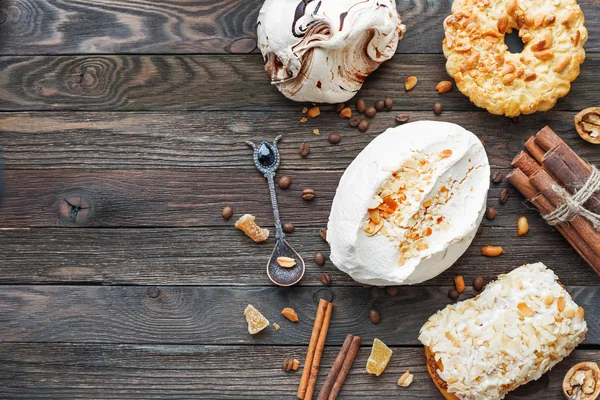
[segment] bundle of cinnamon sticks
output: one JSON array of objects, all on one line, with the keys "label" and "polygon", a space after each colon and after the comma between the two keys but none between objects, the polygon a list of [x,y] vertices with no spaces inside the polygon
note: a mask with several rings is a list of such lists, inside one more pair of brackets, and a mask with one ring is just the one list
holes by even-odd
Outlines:
[{"label": "bundle of cinnamon sticks", "polygon": [[[534,136],[530,137],[524,145],[531,155],[523,151],[519,152],[512,162],[513,170],[507,177],[510,183],[518,189],[543,215],[547,216],[563,205],[565,199],[560,194],[562,188],[572,195],[576,193],[585,184],[592,173],[592,167],[577,155],[553,130],[546,126]],[[574,214],[569,220],[555,225],[557,229],[588,264],[600,275],[600,233],[594,227],[590,221],[582,216]],[[583,206],[587,209],[596,214],[600,213],[600,194],[596,191]]]}]

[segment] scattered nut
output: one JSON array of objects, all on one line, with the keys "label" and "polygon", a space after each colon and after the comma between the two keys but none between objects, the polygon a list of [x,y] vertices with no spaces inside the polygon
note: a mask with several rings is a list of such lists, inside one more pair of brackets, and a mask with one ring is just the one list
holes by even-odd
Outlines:
[{"label": "scattered nut", "polygon": [[361,120],[358,126],[358,129],[363,132],[367,131],[369,127],[369,122],[366,120]]},{"label": "scattered nut", "polygon": [[369,118],[373,118],[375,117],[377,113],[377,109],[375,107],[371,106],[372,107],[369,107],[365,110],[364,115]]},{"label": "scattered nut", "polygon": [[529,226],[527,218],[525,216],[521,216],[518,220],[518,234],[519,236],[523,236],[527,234],[529,230]]},{"label": "scattered nut", "polygon": [[295,229],[295,228],[294,224],[290,223],[284,223],[282,226],[283,231],[286,233],[293,233]]},{"label": "scattered nut", "polygon": [[374,106],[377,111],[381,111],[384,110],[385,106],[385,104],[384,100],[379,100],[375,102]]},{"label": "scattered nut", "polygon": [[360,124],[361,120],[361,118],[357,116],[352,116],[349,121],[349,125],[352,127],[356,127]]},{"label": "scattered nut", "polygon": [[416,85],[418,81],[418,79],[414,76],[408,76],[410,77],[406,78],[405,85],[405,90],[408,91],[412,90]]},{"label": "scattered nut", "polygon": [[398,113],[395,118],[395,121],[400,124],[403,123],[405,123],[409,121],[409,117],[407,114],[403,113]]},{"label": "scattered nut", "polygon": [[397,296],[397,295],[399,291],[398,287],[392,286],[388,286],[387,288],[386,286],[386,291],[389,296],[393,297]]},{"label": "scattered nut", "polygon": [[233,214],[233,210],[232,207],[228,206],[227,206],[223,208],[222,212],[222,216],[225,220],[229,220]]},{"label": "scattered nut", "polygon": [[321,252],[317,252],[319,253],[316,253],[314,258],[315,262],[316,263],[321,266],[325,264],[326,260],[326,256]]},{"label": "scattered nut", "polygon": [[502,172],[498,171],[494,173],[492,177],[492,182],[496,184],[497,184],[501,183],[503,179],[503,175]]},{"label": "scattered nut", "polygon": [[458,293],[462,293],[464,291],[465,287],[464,279],[463,277],[459,275],[454,278],[455,286]]},{"label": "scattered nut", "polygon": [[272,324],[275,329],[276,330],[278,331],[280,329],[280,325],[276,323],[274,323]]},{"label": "scattered nut", "polygon": [[507,188],[505,188],[501,191],[500,195],[499,200],[501,204],[505,204],[507,201],[509,197],[509,192]]},{"label": "scattered nut", "polygon": [[308,108],[307,107],[303,107],[302,112],[302,114],[306,114],[308,112]]},{"label": "scattered nut", "polygon": [[434,104],[433,109],[435,115],[441,115],[443,110],[443,105],[440,103],[438,102]]},{"label": "scattered nut", "polygon": [[306,115],[311,118],[312,118],[316,117],[320,115],[320,110],[318,106],[316,106],[309,109]]},{"label": "scattered nut", "polygon": [[482,255],[490,257],[496,257],[501,255],[504,251],[502,247],[500,246],[484,246],[481,251]]},{"label": "scattered nut", "polygon": [[585,109],[576,115],[574,119],[576,129],[580,136],[589,143],[600,144],[600,108],[595,107]]},{"label": "scattered nut", "polygon": [[341,139],[341,136],[337,133],[331,133],[328,137],[328,141],[332,144],[336,144],[340,143]]},{"label": "scattered nut", "polygon": [[369,313],[369,317],[371,322],[376,325],[380,323],[381,321],[381,316],[380,312],[374,309],[371,309]]},{"label": "scattered nut", "polygon": [[330,275],[324,272],[322,272],[321,275],[321,281],[323,285],[330,285],[331,281],[331,279]]},{"label": "scattered nut", "polygon": [[303,200],[309,201],[313,200],[315,196],[315,191],[312,189],[308,188],[303,190],[301,196]]},{"label": "scattered nut", "polygon": [[291,179],[289,176],[285,175],[279,179],[279,187],[282,189],[288,189],[291,184]]},{"label": "scattered nut", "polygon": [[563,381],[563,393],[567,399],[574,400],[593,400],[600,396],[600,369],[597,363],[593,362],[583,362],[575,365],[567,372]]},{"label": "scattered nut", "polygon": [[412,375],[409,371],[406,371],[399,379],[397,383],[398,386],[403,387],[408,387],[413,381],[414,377],[413,373]]},{"label": "scattered nut", "polygon": [[365,102],[362,98],[358,98],[356,102],[356,110],[361,113],[364,113],[367,107]]},{"label": "scattered nut", "polygon": [[310,152],[310,146],[307,142],[303,142],[300,146],[299,148],[299,152],[300,156],[304,158],[307,157]]},{"label": "scattered nut", "polygon": [[390,97],[386,97],[384,100],[385,108],[387,110],[392,110],[393,106],[393,101]]},{"label": "scattered nut", "polygon": [[288,308],[284,308],[281,312],[281,314],[289,320],[293,322],[298,322],[299,320],[298,316],[295,310],[292,308],[286,307]]},{"label": "scattered nut", "polygon": [[352,117],[352,110],[348,107],[346,107],[339,112],[339,116],[342,118],[349,119]]},{"label": "scattered nut", "polygon": [[320,133],[319,129],[313,129],[313,134],[317,135],[321,134]]},{"label": "scattered nut", "polygon": [[478,276],[474,279],[473,286],[476,291],[481,291],[483,288],[485,284],[485,281],[483,277],[482,276]]},{"label": "scattered nut", "polygon": [[327,228],[321,228],[320,231],[320,235],[323,240],[326,241],[327,232]]},{"label": "scattered nut", "polygon": [[346,105],[346,103],[337,103],[335,107],[336,112],[339,113],[344,109],[347,108]]},{"label": "scattered nut", "polygon": [[491,207],[486,209],[486,217],[488,220],[492,220],[495,219],[497,212],[495,208]]},{"label": "scattered nut", "polygon": [[456,289],[452,288],[448,290],[448,296],[451,300],[455,301],[458,300],[458,299],[460,295]]},{"label": "scattered nut", "polygon": [[452,82],[448,81],[440,81],[436,86],[436,91],[440,94],[446,93],[452,89]]},{"label": "scattered nut", "polygon": [[282,256],[281,256],[277,258],[277,262],[280,267],[285,268],[291,268],[295,266],[296,264],[296,260],[293,258]]},{"label": "scattered nut", "polygon": [[292,370],[296,371],[299,367],[299,360],[286,357],[283,361],[282,366],[283,370],[287,372],[291,371]]}]

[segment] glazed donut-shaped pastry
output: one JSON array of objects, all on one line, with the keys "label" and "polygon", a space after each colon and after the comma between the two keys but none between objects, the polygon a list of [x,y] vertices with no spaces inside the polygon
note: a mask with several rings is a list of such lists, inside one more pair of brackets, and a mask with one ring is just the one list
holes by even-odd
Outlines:
[{"label": "glazed donut-shaped pastry", "polygon": [[[565,96],[570,91],[570,83],[579,75],[580,65],[585,59],[584,45],[588,37],[583,14],[576,0],[455,0],[452,7],[452,13],[444,22],[445,35],[443,50],[447,60],[446,69],[455,80],[460,91],[469,97],[472,102],[492,113],[514,117],[519,115],[548,110],[554,106],[558,98]],[[518,29],[525,48],[521,53],[510,53],[504,39],[504,35]]]}]

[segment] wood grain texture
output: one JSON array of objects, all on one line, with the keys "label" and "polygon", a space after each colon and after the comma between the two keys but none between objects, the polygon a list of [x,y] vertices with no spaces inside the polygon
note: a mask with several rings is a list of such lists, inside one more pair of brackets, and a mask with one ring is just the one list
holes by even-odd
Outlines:
[{"label": "wood grain texture", "polygon": [[[339,118],[335,112],[327,111],[306,123],[300,123],[301,109],[263,113],[241,111],[235,112],[216,111],[198,112],[34,112],[0,113],[0,123],[6,169],[163,169],[216,167],[254,170],[250,150],[244,143],[248,140],[272,139],[282,133],[284,138],[278,145],[282,158],[282,171],[318,169],[324,170],[345,169],[365,146],[375,137],[387,128],[396,126],[394,118],[401,109],[397,104],[392,112],[381,112],[372,120],[370,130],[364,133],[349,126],[347,120]],[[429,111],[414,111],[408,113],[412,121],[435,120],[457,123],[478,135],[484,141],[492,169],[510,169],[510,161],[523,147],[525,140],[544,126],[549,125],[581,156],[593,163],[600,163],[600,155],[595,146],[582,140],[573,127],[574,112],[549,112],[522,116],[517,124],[507,118],[491,115],[486,112],[446,112],[437,118]],[[301,158],[297,151],[302,142],[310,143],[311,153],[307,158]],[[335,132],[343,136],[340,144],[331,146],[326,137]],[[320,130],[319,137],[312,133],[314,127]]]},{"label": "wood grain texture", "polygon": [[[248,344],[259,345],[306,344],[309,340],[319,297],[333,298],[334,309],[327,340],[327,345],[341,345],[349,331],[363,338],[364,343],[369,343],[376,337],[390,345],[418,345],[418,332],[425,321],[433,314],[450,303],[447,293],[449,287],[404,287],[395,298],[376,288],[340,287],[298,287],[286,288],[266,287],[258,288],[160,286],[149,288],[137,286],[15,286],[0,286],[0,342],[20,342],[139,343],[217,345]],[[600,345],[600,292],[595,286],[566,287],[578,305],[584,307],[589,331],[584,342],[588,345]],[[248,334],[243,311],[248,304],[254,305],[268,319],[281,325],[279,332],[271,327],[254,336]],[[284,307],[292,307],[297,311],[300,323],[292,323],[279,314]],[[369,319],[369,311],[372,307],[381,312],[382,322],[374,326]]]},{"label": "wood grain texture", "polygon": [[[252,242],[229,223],[220,228],[173,229],[56,229],[0,230],[0,284],[90,284],[183,285],[229,285],[238,286],[271,285],[264,270],[274,242],[271,238],[264,246]],[[561,236],[546,226],[544,221],[528,210],[531,233],[525,237],[517,237],[516,226],[500,226],[494,221],[484,221],[484,231],[477,236],[471,246],[460,260],[444,273],[426,282],[422,286],[451,285],[455,275],[462,275],[469,288],[476,276],[481,275],[489,281],[521,264],[542,261],[557,274],[564,285],[600,285],[600,278],[581,259]],[[328,253],[328,245],[319,237],[319,227],[309,228],[296,228],[295,232],[288,235],[288,240],[306,261],[306,272],[300,286],[320,286],[320,272],[328,272],[334,286],[362,286],[338,269],[329,261],[322,267],[313,262],[316,252]],[[507,252],[498,258],[485,258],[480,253],[481,247],[490,244],[501,244]],[[510,221],[498,221],[516,223],[516,216]]]},{"label": "wood grain texture", "polygon": [[[2,0],[0,4],[0,24],[3,36],[9,40],[0,41],[0,54],[14,55],[25,54],[112,53],[245,53],[256,51],[256,32],[255,27],[262,0],[200,1],[151,0],[145,1],[108,0],[101,2],[82,0],[75,2],[63,2],[55,0]],[[398,9],[407,28],[407,32],[397,49],[397,53],[441,53],[441,42],[443,38],[443,19],[450,14],[451,0],[417,0],[403,1],[397,0]],[[579,3],[586,16],[586,24],[590,39],[586,47],[588,51],[600,51],[598,16],[598,10],[594,6],[594,0],[580,0]]]},{"label": "wood grain texture", "polygon": [[[0,344],[0,394],[1,398],[30,399],[162,399],[166,398],[189,399],[207,398],[216,399],[256,399],[259,392],[261,399],[294,399],[300,377],[299,372],[285,372],[280,368],[283,357],[292,356],[302,360],[307,349],[303,346],[254,347],[250,346],[141,345],[21,344]],[[379,377],[368,375],[364,369],[369,353],[369,342],[359,350],[357,358],[340,394],[340,399],[424,399],[437,400],[441,398],[426,371],[422,349],[393,347],[393,356],[384,374]],[[563,377],[570,366],[583,361],[600,361],[600,351],[577,350],[539,380],[522,387],[507,396],[506,400],[563,400],[560,388]],[[339,349],[337,346],[327,346],[324,352],[316,388],[320,389]],[[407,370],[414,374],[414,382],[407,388],[399,388],[395,382]]]},{"label": "wood grain texture", "polygon": [[[0,111],[65,110],[147,110],[152,111],[177,110],[254,110],[301,109],[302,105],[284,98],[270,82],[264,70],[261,55],[149,55],[91,56],[12,56],[0,57]],[[432,110],[433,104],[441,100],[446,110],[481,111],[456,89],[441,96],[434,89],[439,81],[449,79],[445,69],[445,58],[440,53],[394,57],[369,77],[359,95],[371,101],[389,96],[395,99],[397,108],[404,110]],[[579,111],[596,102],[597,98],[595,87],[600,66],[600,54],[589,54],[582,68],[583,73],[574,83],[568,96],[559,100],[554,111]],[[404,81],[408,75],[416,75],[420,80],[411,92],[404,91]]]}]

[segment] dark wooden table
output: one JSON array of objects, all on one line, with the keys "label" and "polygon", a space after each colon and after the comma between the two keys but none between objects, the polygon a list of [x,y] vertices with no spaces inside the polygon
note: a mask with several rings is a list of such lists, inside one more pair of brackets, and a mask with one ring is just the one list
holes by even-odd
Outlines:
[{"label": "dark wooden table", "polygon": [[[581,0],[590,37],[586,62],[570,93],[550,112],[521,117],[518,122],[477,109],[457,90],[438,97],[433,87],[447,77],[441,52],[442,22],[450,9],[450,0],[401,0],[398,5],[408,29],[395,57],[369,78],[360,95],[369,102],[391,95],[395,112],[379,113],[366,134],[351,128],[326,105],[321,116],[301,125],[302,105],[287,100],[269,84],[255,40],[255,22],[262,1],[0,0],[0,142],[6,165],[7,194],[0,209],[0,399],[201,399],[294,399],[300,374],[281,371],[283,357],[304,358],[319,295],[334,295],[335,310],[325,352],[319,388],[347,332],[362,336],[364,345],[342,392],[342,399],[441,399],[426,372],[417,330],[428,317],[449,302],[446,293],[458,273],[469,283],[479,274],[489,280],[523,263],[541,261],[554,270],[585,310],[590,330],[584,344],[546,376],[506,397],[510,399],[561,399],[560,384],[565,371],[577,361],[600,361],[600,280],[554,229],[550,228],[506,181],[491,187],[488,204],[498,208],[498,218],[484,222],[483,232],[454,267],[423,285],[401,288],[396,298],[377,288],[363,288],[329,263],[321,268],[312,261],[314,253],[328,250],[318,231],[326,225],[332,199],[342,171],[370,140],[393,123],[397,111],[407,112],[412,120],[434,119],[460,123],[485,141],[493,171],[509,172],[510,162],[528,136],[548,124],[589,161],[600,163],[600,148],[583,142],[573,129],[572,118],[579,109],[599,105],[600,8],[595,0]],[[254,169],[245,140],[271,139],[281,133],[282,174],[292,176],[292,188],[279,192],[282,218],[297,225],[289,240],[307,260],[307,274],[298,286],[286,289],[273,287],[264,272],[273,241],[258,246],[233,227],[234,220],[245,212],[255,214],[262,225],[273,225],[265,181]],[[367,375],[364,368],[374,336],[394,347],[392,362],[381,378]],[[249,302],[282,327],[253,337],[248,334],[242,312]],[[494,259],[481,257],[480,248],[487,244],[503,245],[506,254]],[[523,214],[529,219],[532,231],[525,237],[516,236],[516,220]],[[293,325],[278,313],[287,305],[296,308],[301,323]],[[397,388],[396,380],[408,368],[416,377],[409,389]],[[417,88],[406,94],[402,84],[409,74],[419,77]],[[303,202],[299,192],[308,186],[317,190],[314,202]],[[367,316],[370,308],[381,310],[382,322],[375,327]],[[226,204],[235,208],[235,218],[225,222],[219,214]],[[297,149],[306,140],[313,148],[307,160],[299,157]],[[326,136],[333,131],[342,134],[341,144],[329,145]],[[508,203],[500,206],[497,196],[504,187],[511,193]],[[445,112],[436,118],[431,110],[434,102],[442,101]],[[332,285],[325,288],[319,278],[323,270],[331,275]]]}]

